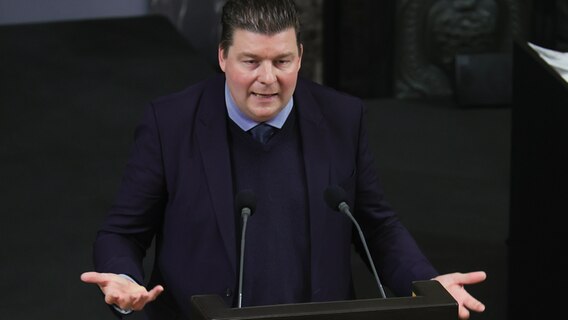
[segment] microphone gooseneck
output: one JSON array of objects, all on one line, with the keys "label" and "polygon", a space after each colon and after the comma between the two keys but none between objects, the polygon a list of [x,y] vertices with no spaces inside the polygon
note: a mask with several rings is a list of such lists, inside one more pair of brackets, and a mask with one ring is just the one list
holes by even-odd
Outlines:
[{"label": "microphone gooseneck", "polygon": [[376,269],[365,239],[364,235],[360,226],[351,213],[348,205],[346,202],[347,197],[344,189],[336,185],[332,185],[327,188],[324,192],[324,198],[329,207],[336,211],[340,211],[349,217],[355,226],[359,234],[360,239],[362,243],[371,267],[373,273],[378,286],[379,292],[382,298],[386,298],[386,295]]},{"label": "microphone gooseneck", "polygon": [[256,206],[256,197],[253,191],[248,189],[240,191],[236,196],[235,201],[237,207],[241,214],[243,225],[242,224],[241,239],[240,258],[239,277],[238,300],[237,308],[242,308],[242,298],[243,274],[245,246],[245,239],[247,222],[249,217],[254,213]]}]

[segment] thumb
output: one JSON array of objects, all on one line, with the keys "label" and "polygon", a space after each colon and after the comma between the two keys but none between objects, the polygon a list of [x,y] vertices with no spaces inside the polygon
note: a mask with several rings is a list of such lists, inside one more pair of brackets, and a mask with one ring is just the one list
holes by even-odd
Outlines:
[{"label": "thumb", "polygon": [[148,292],[149,299],[152,301],[156,299],[164,290],[164,288],[160,285],[158,285],[156,286]]}]

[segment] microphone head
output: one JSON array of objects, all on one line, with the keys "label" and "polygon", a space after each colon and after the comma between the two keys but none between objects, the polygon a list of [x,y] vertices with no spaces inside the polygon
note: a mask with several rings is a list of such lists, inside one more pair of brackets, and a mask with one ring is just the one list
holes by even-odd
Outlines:
[{"label": "microphone head", "polygon": [[345,190],[341,187],[337,185],[329,185],[324,192],[324,198],[329,207],[333,209],[338,211],[339,210],[339,206],[342,202],[346,202],[347,200],[347,196]]},{"label": "microphone head", "polygon": [[237,193],[236,198],[235,196],[235,201],[238,211],[241,212],[243,208],[249,208],[251,212],[250,213],[251,216],[254,212],[256,207],[256,197],[253,191],[249,189],[245,189]]}]

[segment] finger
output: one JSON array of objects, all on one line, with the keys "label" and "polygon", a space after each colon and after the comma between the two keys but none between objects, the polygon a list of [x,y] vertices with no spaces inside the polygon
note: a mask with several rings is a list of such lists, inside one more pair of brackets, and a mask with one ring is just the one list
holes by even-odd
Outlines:
[{"label": "finger", "polygon": [[107,293],[104,298],[105,302],[106,303],[110,305],[116,305],[122,308],[121,303],[121,302],[118,295],[116,294],[111,293]]},{"label": "finger", "polygon": [[470,313],[468,309],[464,307],[460,306],[459,307],[458,312],[458,316],[460,320],[465,320],[469,319],[470,315]]},{"label": "finger", "polygon": [[464,306],[468,309],[477,312],[483,312],[485,309],[485,305],[481,302],[473,297],[469,296],[471,297],[469,298],[464,301]]},{"label": "finger", "polygon": [[148,292],[139,296],[132,304],[132,309],[135,310],[142,310],[146,304],[150,302],[155,300],[163,291],[164,290],[162,286],[158,285]]},{"label": "finger", "polygon": [[164,290],[164,288],[160,285],[158,285],[148,292],[148,302],[151,301],[155,300]]},{"label": "finger", "polygon": [[116,306],[124,310],[130,310],[134,308],[132,308],[133,300],[132,296],[127,296],[123,294],[119,294],[115,295],[110,295],[110,297],[108,300],[107,298],[109,295],[105,296],[105,300],[108,304]]},{"label": "finger", "polygon": [[460,283],[465,285],[478,283],[483,281],[485,280],[487,276],[485,272],[483,271],[474,271],[476,272],[472,272],[461,274],[459,274],[459,279],[457,279]]},{"label": "finger", "polygon": [[130,296],[130,308],[133,310],[138,311],[142,310],[145,305],[147,301],[147,294],[145,291],[144,293],[140,293],[134,294]]},{"label": "finger", "polygon": [[105,282],[108,281],[108,275],[95,272],[86,272],[82,274],[81,275],[81,280],[84,282],[89,283],[100,284]]},{"label": "finger", "polygon": [[138,297],[133,301],[132,300],[131,309],[137,311],[138,311],[142,310],[147,302],[147,298],[146,295],[142,295]]}]

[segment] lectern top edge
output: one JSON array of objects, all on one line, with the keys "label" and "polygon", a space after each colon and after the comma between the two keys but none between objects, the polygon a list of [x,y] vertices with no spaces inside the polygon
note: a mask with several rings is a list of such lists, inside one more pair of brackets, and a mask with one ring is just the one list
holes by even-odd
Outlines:
[{"label": "lectern top edge", "polygon": [[192,319],[223,320],[260,320],[264,319],[277,320],[329,319],[340,320],[365,320],[369,319],[396,320],[408,319],[433,320],[457,319],[457,303],[438,281],[430,280],[428,281],[418,281],[413,284],[414,297],[406,297],[352,300],[273,305],[237,308],[228,308],[222,299],[215,295],[196,295],[191,298]]}]

